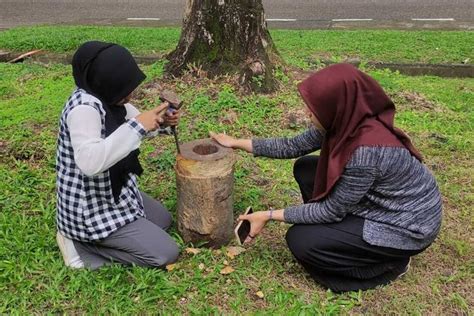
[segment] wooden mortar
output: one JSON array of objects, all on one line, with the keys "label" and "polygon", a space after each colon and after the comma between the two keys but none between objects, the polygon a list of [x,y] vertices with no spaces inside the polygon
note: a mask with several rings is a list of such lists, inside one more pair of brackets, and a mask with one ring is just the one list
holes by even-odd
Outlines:
[{"label": "wooden mortar", "polygon": [[233,150],[222,146],[210,139],[201,139],[181,144],[181,152],[177,157],[175,169],[176,173],[177,193],[178,229],[185,242],[199,243],[206,242],[206,246],[216,248],[226,244],[231,240],[233,232],[233,193],[234,179],[233,175],[235,159]]}]

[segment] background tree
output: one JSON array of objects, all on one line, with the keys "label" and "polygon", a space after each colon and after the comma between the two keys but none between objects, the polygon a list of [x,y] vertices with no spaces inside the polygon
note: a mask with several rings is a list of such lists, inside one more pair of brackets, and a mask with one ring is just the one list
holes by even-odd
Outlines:
[{"label": "background tree", "polygon": [[268,92],[275,88],[275,83],[273,75],[274,63],[277,59],[277,53],[266,25],[262,0],[187,0],[181,36],[177,47],[168,57],[167,72],[178,77],[191,64],[204,70],[211,76],[234,73],[238,73],[240,83],[257,91]]}]

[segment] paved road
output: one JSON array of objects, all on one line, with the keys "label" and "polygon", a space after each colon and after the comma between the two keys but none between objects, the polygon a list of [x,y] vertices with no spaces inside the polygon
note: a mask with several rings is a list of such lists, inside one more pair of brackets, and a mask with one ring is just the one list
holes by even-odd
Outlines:
[{"label": "paved road", "polygon": [[[410,28],[414,27],[429,28],[451,28],[474,29],[474,0],[263,0],[270,27],[295,28],[359,27],[391,27]],[[10,1],[0,0],[0,28],[6,28],[23,25],[70,23],[165,25],[180,25],[185,0],[54,0],[50,1],[40,0],[24,0]],[[151,20],[129,20],[129,18],[151,18]],[[347,19],[362,19],[362,21],[348,21]]]}]

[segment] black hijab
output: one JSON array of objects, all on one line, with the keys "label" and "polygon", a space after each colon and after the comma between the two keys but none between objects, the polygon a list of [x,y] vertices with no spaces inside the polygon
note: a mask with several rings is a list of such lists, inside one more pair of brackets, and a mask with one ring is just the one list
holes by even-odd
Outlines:
[{"label": "black hijab", "polygon": [[[125,117],[127,112],[125,106],[116,104],[135,90],[145,78],[145,76],[138,66],[129,51],[120,45],[96,41],[93,41],[82,44],[74,55],[72,60],[73,76],[77,86],[100,100],[105,111],[105,125],[106,137],[111,134],[126,121]],[[109,168],[110,179],[114,198],[118,200],[121,189],[127,182],[129,173],[133,173],[139,176],[143,171],[138,159],[139,151],[138,149],[131,152],[124,158]]]}]

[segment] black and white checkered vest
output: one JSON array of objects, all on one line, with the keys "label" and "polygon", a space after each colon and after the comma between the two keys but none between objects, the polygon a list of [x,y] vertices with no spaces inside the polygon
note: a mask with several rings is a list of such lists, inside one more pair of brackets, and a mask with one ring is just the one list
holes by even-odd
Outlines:
[{"label": "black and white checkered vest", "polygon": [[[114,200],[108,170],[93,176],[87,176],[79,169],[74,160],[74,154],[67,122],[68,115],[72,109],[79,105],[91,106],[100,113],[102,125],[101,137],[105,139],[105,112],[99,100],[81,89],[76,89],[66,103],[61,116],[58,139],[56,163],[57,179],[57,228],[64,236],[76,240],[88,242],[103,239],[121,227],[132,222],[139,217],[144,217],[142,197],[138,189],[137,180],[135,174],[129,174],[129,179],[120,194],[118,202]],[[132,118],[126,123],[143,135],[146,131]]]}]

